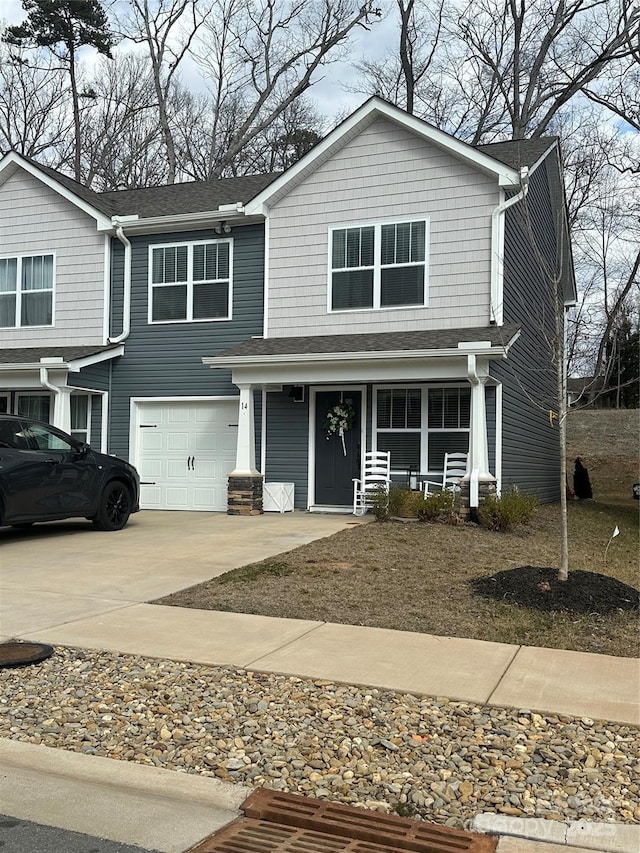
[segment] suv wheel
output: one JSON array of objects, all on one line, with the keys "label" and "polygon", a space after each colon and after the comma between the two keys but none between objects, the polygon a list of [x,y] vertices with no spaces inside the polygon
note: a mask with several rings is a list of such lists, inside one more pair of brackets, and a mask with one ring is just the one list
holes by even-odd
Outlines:
[{"label": "suv wheel", "polygon": [[108,531],[121,530],[127,523],[132,509],[130,492],[124,484],[118,481],[113,481],[106,486],[101,497],[98,512],[91,520],[97,529]]}]

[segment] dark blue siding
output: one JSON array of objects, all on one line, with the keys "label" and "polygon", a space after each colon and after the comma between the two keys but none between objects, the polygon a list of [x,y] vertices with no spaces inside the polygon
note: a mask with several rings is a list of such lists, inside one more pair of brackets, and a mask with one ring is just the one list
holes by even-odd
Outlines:
[{"label": "dark blue siding", "polygon": [[293,402],[288,395],[290,387],[285,385],[282,392],[268,392],[266,396],[267,404],[266,421],[267,449],[265,471],[265,482],[292,482],[295,486],[295,508],[307,509],[308,479],[308,425],[309,413],[308,404],[309,390],[305,387],[305,401],[301,403]]},{"label": "dark blue siding", "polygon": [[[491,374],[503,383],[503,488],[516,483],[521,490],[534,492],[545,502],[559,499],[559,445],[557,423],[550,427],[549,410],[557,411],[555,368],[549,343],[554,334],[554,300],[557,290],[553,281],[558,254],[552,209],[550,205],[547,170],[544,164],[531,175],[530,187],[526,202],[519,202],[507,211],[505,225],[504,322],[521,324],[521,336],[511,349],[507,362],[491,363]],[[534,233],[537,250],[532,243]]]},{"label": "dark blue siding", "polygon": [[[148,320],[148,249],[150,245],[216,238],[211,230],[174,233],[131,238],[132,256],[131,332],[125,343],[125,355],[113,365],[110,428],[110,451],[124,456],[128,455],[130,397],[165,397],[235,395],[239,390],[232,384],[230,371],[213,369],[202,364],[201,357],[214,355],[220,350],[263,332],[264,230],[262,224],[234,228],[233,235],[233,319],[225,321],[149,325]],[[115,263],[114,268],[113,308],[115,317],[122,317],[122,264]],[[122,254],[122,246],[114,242],[114,255],[116,259]],[[117,335],[121,330],[121,321],[112,328]]]}]

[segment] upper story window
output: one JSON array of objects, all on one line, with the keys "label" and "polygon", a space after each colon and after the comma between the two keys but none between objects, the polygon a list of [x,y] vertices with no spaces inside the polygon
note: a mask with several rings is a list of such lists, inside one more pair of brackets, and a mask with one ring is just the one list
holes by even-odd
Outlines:
[{"label": "upper story window", "polygon": [[422,306],[426,305],[426,290],[427,224],[426,220],[411,221],[330,229],[331,251],[331,276],[329,306],[331,311]]},{"label": "upper story window", "polygon": [[207,242],[185,243],[150,247],[149,300],[149,323],[188,322],[230,319],[232,310],[232,239]]},{"label": "upper story window", "polygon": [[0,327],[10,328],[25,327],[51,326],[53,322],[54,258],[53,254],[22,256],[0,258]]}]

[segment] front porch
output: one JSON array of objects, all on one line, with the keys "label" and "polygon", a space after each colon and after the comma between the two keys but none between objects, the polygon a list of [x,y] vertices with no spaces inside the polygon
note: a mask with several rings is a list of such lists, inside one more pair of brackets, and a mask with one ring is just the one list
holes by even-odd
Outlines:
[{"label": "front porch", "polygon": [[[369,450],[388,450],[391,454],[392,481],[417,486],[420,480],[442,478],[445,452],[460,451],[468,454],[468,470],[463,482],[464,502],[474,509],[485,491],[500,489],[501,457],[501,387],[489,374],[490,359],[505,358],[508,346],[499,342],[505,337],[510,345],[517,335],[517,329],[485,329],[414,333],[410,335],[388,334],[337,336],[297,339],[252,340],[216,357],[202,359],[212,367],[232,367],[233,380],[241,391],[236,466],[229,479],[229,513],[252,514],[262,512],[262,481],[293,483],[296,508],[317,512],[351,512],[354,479],[360,476],[364,453]],[[331,430],[328,417],[336,406],[347,407],[349,424],[341,433]],[[254,422],[255,394],[261,397],[260,424]],[[256,458],[256,432],[259,437],[259,454]]]}]

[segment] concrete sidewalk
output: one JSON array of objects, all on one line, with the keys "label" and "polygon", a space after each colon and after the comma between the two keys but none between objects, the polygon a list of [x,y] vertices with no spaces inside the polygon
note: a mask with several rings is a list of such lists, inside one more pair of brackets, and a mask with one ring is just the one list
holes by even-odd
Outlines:
[{"label": "concrete sidewalk", "polygon": [[640,725],[640,666],[635,659],[427,635],[374,628],[145,604],[135,604],[41,630],[22,634],[20,638],[60,645],[109,650],[214,665],[221,665],[370,686],[402,692],[447,697],[474,703],[504,706]]}]

